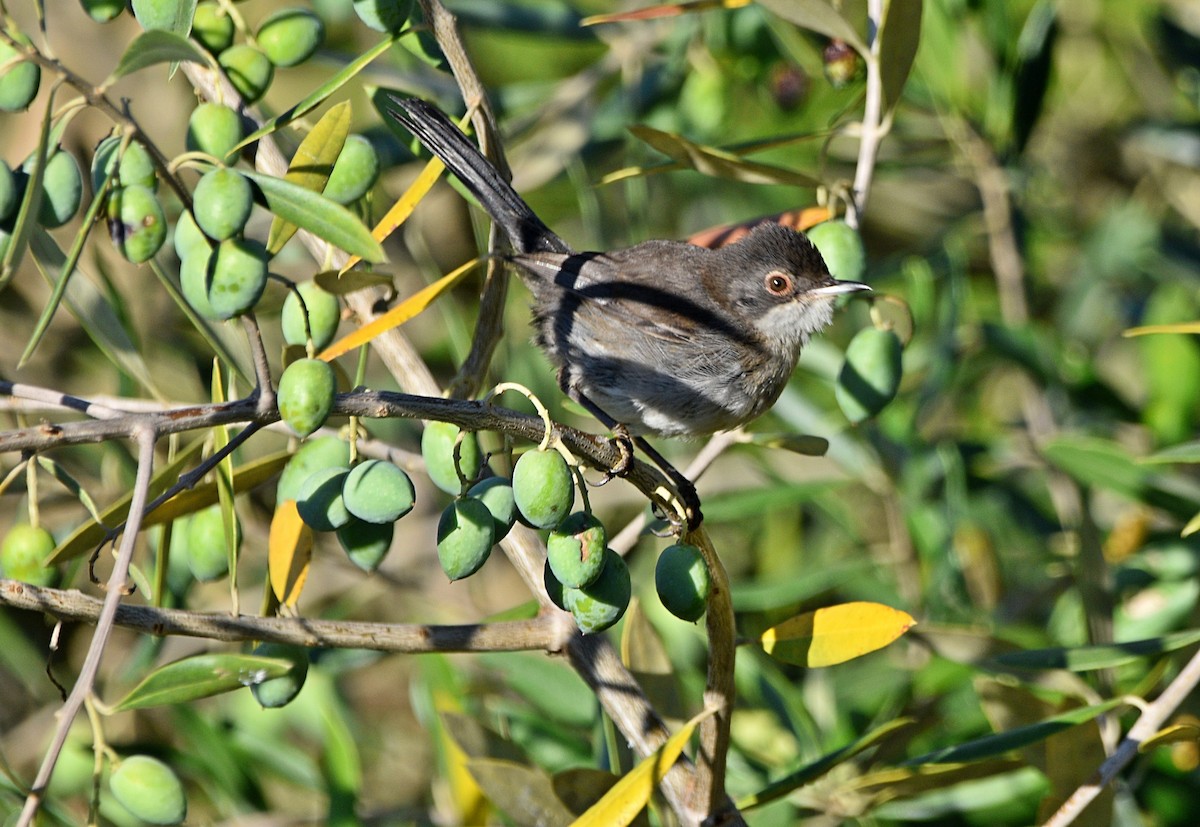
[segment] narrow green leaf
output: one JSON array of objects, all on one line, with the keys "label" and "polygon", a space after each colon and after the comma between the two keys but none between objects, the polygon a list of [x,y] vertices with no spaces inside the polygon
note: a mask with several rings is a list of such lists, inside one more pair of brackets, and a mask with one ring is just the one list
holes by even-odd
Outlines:
[{"label": "narrow green leaf", "polygon": [[922,14],[923,0],[891,0],[887,6],[886,18],[880,33],[880,69],[882,83],[884,108],[885,113],[894,108],[898,102],[912,67],[918,47]]},{"label": "narrow green leaf", "polygon": [[225,364],[233,366],[241,379],[252,386],[253,378],[249,363],[248,351],[244,347],[244,337],[232,335],[231,328],[223,326],[216,327],[196,312],[186,300],[177,282],[172,279],[160,265],[157,260],[152,258],[147,263],[158,279],[164,289],[204,339],[208,346]]},{"label": "narrow green leaf", "polygon": [[201,63],[206,62],[202,53],[185,37],[170,31],[162,30],[150,30],[142,33],[130,43],[121,57],[108,82],[114,81],[129,74],[154,65],[165,63],[192,62]]},{"label": "narrow green leaf", "polygon": [[269,209],[280,218],[293,223],[346,252],[373,263],[382,262],[384,258],[382,247],[372,237],[370,232],[355,215],[345,208],[320,194],[283,179],[253,171],[245,171],[244,174],[257,184],[266,198]]},{"label": "narrow green leaf", "polygon": [[999,756],[1012,750],[1042,741],[1059,732],[1089,721],[1125,703],[1123,699],[1118,698],[1094,705],[1076,709],[1031,725],[1019,727],[1003,732],[990,735],[958,745],[937,750],[905,761],[902,766],[908,767],[929,764],[971,762]]},{"label": "narrow green leaf", "polygon": [[1140,464],[1195,464],[1200,463],[1200,440],[1183,443],[1166,448],[1151,455],[1140,459]]},{"label": "narrow green leaf", "polygon": [[1026,669],[1064,669],[1077,672],[1118,667],[1142,658],[1161,655],[1200,642],[1200,630],[1188,630],[1159,637],[1120,643],[1075,647],[1056,647],[1034,650],[1004,653],[995,657],[994,662],[1002,666]]},{"label": "narrow green leaf", "polygon": [[59,463],[43,454],[38,454],[37,459],[39,466],[49,473],[75,497],[87,510],[95,520],[99,521],[100,517],[94,501],[80,483]]},{"label": "narrow green leaf", "polygon": [[53,87],[45,110],[38,141],[23,198],[14,221],[9,243],[0,266],[0,290],[4,289],[19,267],[29,244],[29,237],[35,227],[41,202],[43,175],[46,160],[49,155],[52,122],[51,115],[56,108],[54,104],[57,87]]},{"label": "narrow green leaf", "polygon": [[351,270],[339,275],[337,270],[318,273],[314,278],[318,285],[326,291],[339,295],[345,295],[363,289],[382,286],[392,286],[394,277],[385,272],[365,270]]},{"label": "narrow green leaf", "polygon": [[152,672],[112,709],[116,712],[187,702],[259,684],[267,680],[284,676],[292,667],[291,662],[285,659],[236,654],[207,654],[186,658],[166,665]]},{"label": "narrow green leaf", "polygon": [[776,15],[800,27],[834,38],[843,40],[865,57],[869,52],[863,40],[851,24],[826,0],[757,0],[758,4],[763,6]]},{"label": "narrow green leaf", "polygon": [[239,149],[250,144],[288,124],[318,107],[334,93],[355,77],[374,60],[388,50],[401,37],[407,34],[411,34],[413,30],[403,30],[381,41],[349,64],[293,107],[269,120],[239,143],[235,149]]},{"label": "narrow green leaf", "polygon": [[[235,511],[235,494],[233,480],[234,470],[232,453],[220,461],[214,469],[214,475],[222,518],[228,563],[230,589],[236,607],[237,595],[237,561],[240,542],[240,528]],[[211,378],[211,396],[214,403],[224,403],[227,399],[223,369],[219,358],[214,357]],[[213,453],[223,450],[229,444],[229,426],[219,425],[211,429]]]},{"label": "narrow green leaf", "polygon": [[653,148],[690,168],[711,176],[750,183],[765,184],[784,184],[808,188],[815,188],[821,185],[817,179],[795,171],[767,164],[744,160],[731,152],[694,143],[680,136],[642,125],[630,127],[630,132]]},{"label": "narrow green leaf", "polygon": [[[285,179],[314,192],[322,192],[349,133],[351,110],[349,102],[342,102],[331,107],[303,140],[291,159]],[[267,250],[273,254],[277,253],[296,232],[298,226],[277,216],[273,219],[268,235]]]}]

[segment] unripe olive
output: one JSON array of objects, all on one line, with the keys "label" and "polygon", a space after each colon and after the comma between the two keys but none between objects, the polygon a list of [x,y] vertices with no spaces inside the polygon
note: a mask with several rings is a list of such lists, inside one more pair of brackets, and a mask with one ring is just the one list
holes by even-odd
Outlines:
[{"label": "unripe olive", "polygon": [[607,533],[602,523],[588,512],[575,512],[562,521],[547,537],[547,560],[556,578],[566,587],[579,588],[593,583],[600,575],[605,563],[605,553],[607,546]]},{"label": "unripe olive", "polygon": [[877,414],[895,397],[902,375],[902,346],[898,336],[892,331],[872,327],[861,330],[851,341],[846,351],[845,359],[834,391],[840,407],[851,422],[857,423]]},{"label": "unripe olive", "polygon": [[574,489],[572,475],[564,458],[555,450],[534,450],[523,453],[514,466],[513,479],[514,498],[519,514],[532,526],[538,528],[553,528],[568,514],[574,501]]},{"label": "unripe olive", "polygon": [[237,171],[229,168],[215,168],[206,173],[197,184],[193,193],[193,212],[197,225],[211,238],[220,242],[231,238],[242,231],[249,217],[253,203],[253,192],[249,180]]},{"label": "unripe olive", "polygon": [[285,675],[252,685],[251,690],[258,703],[265,708],[278,708],[290,703],[300,692],[306,679],[309,665],[308,650],[302,647],[287,644],[269,642],[258,645],[251,653],[255,655],[291,661],[291,666]]},{"label": "unripe olive", "polygon": [[[17,112],[24,111],[36,96],[40,82],[41,70],[37,64],[24,60],[11,66],[0,75],[0,110],[8,112]],[[18,55],[17,51],[6,42],[0,41],[0,64],[6,64]],[[17,35],[16,39],[27,46],[30,42],[24,35]]]},{"label": "unripe olive", "polygon": [[494,539],[497,543],[508,534],[516,520],[516,507],[511,482],[503,477],[489,477],[477,483],[468,490],[467,495],[483,502],[493,516]]},{"label": "unripe olive", "polygon": [[288,344],[305,345],[307,340],[304,322],[304,312],[306,308],[314,349],[321,351],[333,341],[340,318],[340,305],[336,295],[324,290],[314,280],[298,285],[299,298],[290,290],[282,307],[281,324],[284,339]]},{"label": "unripe olive", "polygon": [[354,134],[348,136],[334,165],[323,192],[325,196],[339,203],[348,204],[359,199],[367,193],[378,179],[380,168],[379,157],[371,143],[362,135]]},{"label": "unripe olive", "polygon": [[661,554],[656,565],[655,578],[656,590],[663,605],[670,613],[683,620],[695,622],[704,614],[710,587],[710,574],[699,548],[693,545],[680,543],[669,546]]},{"label": "unripe olive", "polygon": [[42,183],[43,191],[38,217],[39,223],[48,228],[57,228],[67,223],[75,215],[81,204],[83,185],[82,176],[78,163],[72,154],[64,150],[56,152],[47,159]]},{"label": "unripe olive", "polygon": [[821,254],[831,275],[836,279],[854,281],[861,279],[865,268],[865,253],[859,233],[843,221],[825,221],[807,230],[805,234]]},{"label": "unripe olive", "polygon": [[109,778],[109,788],[115,799],[137,818],[152,825],[174,825],[182,823],[186,817],[187,803],[182,784],[172,770],[162,762],[147,755],[133,755],[122,760]]},{"label": "unripe olive", "polygon": [[568,611],[565,601],[564,586],[555,576],[548,560],[544,565],[543,577],[545,589],[549,598],[553,604],[563,611]]},{"label": "unripe olive", "polygon": [[391,523],[412,511],[415,500],[415,490],[411,480],[403,470],[392,463],[381,460],[367,460],[360,463],[349,472],[344,484],[343,497],[347,510],[356,517],[371,524]]},{"label": "unripe olive", "polygon": [[96,22],[103,23],[109,22],[119,16],[126,6],[125,0],[79,0],[84,11]]},{"label": "unripe olive", "polygon": [[631,583],[629,571],[623,558],[611,549],[606,549],[603,569],[600,575],[591,585],[578,589],[564,587],[563,598],[568,610],[572,613],[580,630],[586,634],[602,631],[612,626],[622,617],[628,606],[631,595]]},{"label": "unripe olive", "polygon": [[134,263],[141,263],[153,257],[165,242],[167,227],[166,219],[158,199],[150,189],[140,184],[119,188],[113,195],[108,204],[110,237],[122,256]]},{"label": "unripe olive", "polygon": [[[458,495],[462,487],[454,462],[454,447],[460,428],[450,423],[431,421],[426,426],[422,435],[421,448],[428,475],[437,487],[448,493]],[[481,468],[481,457],[475,433],[464,433],[459,447],[459,459],[458,468],[466,480],[471,481]]]},{"label": "unripe olive", "polygon": [[232,45],[235,29],[234,22],[225,9],[218,2],[201,2],[196,7],[193,17],[191,34],[212,54],[218,55]]},{"label": "unripe olive", "polygon": [[487,559],[494,544],[493,517],[486,506],[477,499],[466,497],[455,500],[444,510],[439,520],[437,531],[437,552],[442,568],[451,581],[462,579],[478,571]]},{"label": "unripe olive", "polygon": [[331,467],[337,467],[348,471],[350,456],[350,448],[347,442],[337,437],[327,436],[309,440],[302,444],[285,466],[277,486],[277,501],[296,500],[300,489],[306,479],[318,470]]},{"label": "unripe olive", "polygon": [[377,569],[390,549],[394,534],[394,523],[369,523],[359,519],[352,519],[336,531],[336,535],[351,562],[364,571],[370,573]]},{"label": "unripe olive", "polygon": [[209,302],[218,319],[228,319],[252,309],[261,296],[267,282],[267,255],[265,247],[260,242],[244,239],[229,239],[219,243],[208,260],[206,289]]},{"label": "unripe olive", "polygon": [[[216,580],[225,577],[229,570],[229,556],[226,540],[223,514],[219,504],[215,504],[193,514],[186,527],[187,535],[186,543],[188,567],[196,579],[205,582]],[[240,522],[235,513],[234,517],[235,539],[235,546],[240,547],[242,536]]]},{"label": "unripe olive", "polygon": [[43,567],[43,563],[54,549],[56,545],[53,537],[46,529],[26,524],[17,524],[12,527],[0,545],[0,575],[5,577],[39,586],[47,586],[53,584],[56,574],[55,569]]},{"label": "unripe olive", "polygon": [[153,190],[157,188],[156,170],[150,153],[142,144],[136,141],[131,141],[121,157],[118,172],[118,180],[121,186],[141,185]]},{"label": "unripe olive", "polygon": [[211,253],[212,245],[197,225],[191,214],[185,211],[181,213],[175,224],[173,241],[176,254],[181,262],[197,256],[205,258]]},{"label": "unripe olive", "polygon": [[309,10],[298,8],[288,8],[273,13],[261,24],[256,36],[257,43],[274,65],[281,67],[290,67],[303,62],[313,55],[324,39],[324,26],[320,18]]},{"label": "unripe olive", "polygon": [[187,150],[207,153],[219,159],[224,159],[245,136],[241,116],[233,109],[222,104],[207,102],[199,105],[194,109],[189,118],[186,138]]},{"label": "unripe olive", "polygon": [[17,184],[17,180],[9,166],[4,161],[0,159],[0,222],[13,215],[23,194]]},{"label": "unripe olive", "polygon": [[296,498],[297,511],[305,523],[317,531],[334,531],[345,525],[352,519],[345,507],[342,494],[344,480],[348,473],[344,468],[333,466],[318,470],[309,476],[301,485]]},{"label": "unripe olive", "polygon": [[167,0],[131,0],[131,5],[135,18],[144,30],[169,30],[175,25],[178,3]]},{"label": "unripe olive", "polygon": [[199,251],[181,260],[180,279],[181,290],[188,304],[203,318],[213,320],[221,318],[212,306],[208,297],[208,264],[211,257],[211,250]]},{"label": "unripe olive", "polygon": [[246,44],[236,44],[221,52],[218,58],[218,62],[231,83],[247,103],[252,103],[260,99],[269,87],[273,78],[274,66],[262,52]]},{"label": "unripe olive", "polygon": [[314,432],[323,425],[333,407],[336,390],[336,379],[332,367],[326,362],[316,359],[300,359],[289,365],[280,377],[277,395],[281,418],[297,435],[303,438]]},{"label": "unripe olive", "polygon": [[354,10],[364,24],[374,30],[387,33],[398,31],[407,21],[410,3],[399,0],[353,0],[353,6]]}]

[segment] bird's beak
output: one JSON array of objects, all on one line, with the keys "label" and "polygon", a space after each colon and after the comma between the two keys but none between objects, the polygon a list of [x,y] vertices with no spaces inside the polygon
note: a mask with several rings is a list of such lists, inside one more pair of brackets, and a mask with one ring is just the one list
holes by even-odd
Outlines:
[{"label": "bird's beak", "polygon": [[868,285],[863,283],[851,281],[832,281],[832,283],[821,286],[808,291],[810,295],[829,297],[833,297],[838,295],[863,291],[870,291],[873,289]]}]

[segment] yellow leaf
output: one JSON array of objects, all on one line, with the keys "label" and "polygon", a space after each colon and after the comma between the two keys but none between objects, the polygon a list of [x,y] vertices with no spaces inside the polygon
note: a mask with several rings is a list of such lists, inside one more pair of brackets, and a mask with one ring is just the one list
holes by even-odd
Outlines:
[{"label": "yellow leaf", "polygon": [[[449,785],[452,798],[460,816],[459,823],[467,824],[486,823],[489,807],[484,793],[468,769],[470,757],[454,738],[449,728],[443,721],[435,730],[435,736],[441,747],[440,751],[444,764],[443,771]],[[434,706],[440,716],[462,712],[458,699],[441,689],[434,691]]]},{"label": "yellow leaf", "polygon": [[887,646],[917,622],[906,613],[881,604],[866,602],[851,602],[821,609],[793,617],[765,631],[760,638],[766,653],[784,662],[811,667],[827,666],[852,659]]},{"label": "yellow leaf", "polygon": [[417,292],[392,309],[326,348],[317,358],[326,361],[330,361],[357,347],[364,345],[385,332],[406,322],[423,311],[444,292],[454,285],[476,266],[478,258],[463,265],[441,279]]},{"label": "yellow leaf", "polygon": [[298,600],[307,577],[313,544],[313,534],[311,528],[304,523],[298,513],[295,500],[285,500],[277,506],[270,526],[268,545],[269,554],[268,559],[269,580],[276,599],[283,605],[294,606]]},{"label": "yellow leaf", "polygon": [[1123,332],[1123,337],[1134,337],[1155,334],[1195,334],[1200,333],[1200,321],[1191,322],[1140,326],[1128,329]]},{"label": "yellow leaf", "polygon": [[1138,753],[1145,753],[1164,745],[1182,742],[1188,742],[1192,743],[1200,741],[1200,727],[1193,723],[1185,723],[1171,725],[1157,732],[1138,745]]},{"label": "yellow leaf", "polygon": [[[371,235],[377,242],[381,243],[412,214],[417,204],[426,196],[445,168],[444,163],[436,157],[431,159],[409,188],[397,201],[371,231]],[[362,259],[357,256],[351,256],[341,270],[342,274],[346,272]]]},{"label": "yellow leaf", "polygon": [[655,788],[675,763],[698,724],[713,713],[716,709],[707,709],[690,720],[664,744],[614,784],[608,793],[573,823],[572,827],[622,827],[631,823],[646,806]]},{"label": "yellow leaf", "polygon": [[[293,155],[284,179],[315,192],[322,192],[349,132],[351,110],[349,102],[341,102],[331,107],[303,140]],[[273,219],[268,235],[267,250],[272,253],[278,252],[297,230],[297,226],[277,216]]]}]

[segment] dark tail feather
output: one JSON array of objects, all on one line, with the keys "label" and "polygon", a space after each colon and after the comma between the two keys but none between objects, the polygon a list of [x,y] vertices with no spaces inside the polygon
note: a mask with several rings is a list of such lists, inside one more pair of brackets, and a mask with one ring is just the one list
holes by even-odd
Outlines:
[{"label": "dark tail feather", "polygon": [[399,108],[388,113],[414,135],[424,146],[445,163],[448,169],[462,181],[506,234],[514,250],[519,253],[542,252],[570,252],[570,246],[545,225],[495,168],[445,115],[430,103],[420,99],[389,96]]}]

